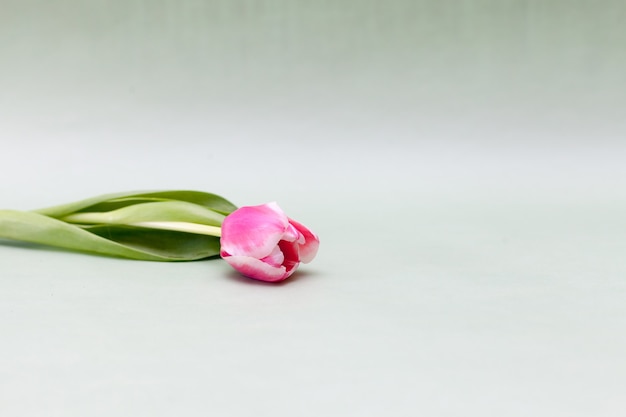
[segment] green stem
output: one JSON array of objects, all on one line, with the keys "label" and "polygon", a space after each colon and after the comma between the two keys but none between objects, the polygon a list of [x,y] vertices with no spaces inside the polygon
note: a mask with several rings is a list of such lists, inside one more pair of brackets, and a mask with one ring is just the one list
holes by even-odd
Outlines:
[{"label": "green stem", "polygon": [[[183,232],[204,235],[219,237],[221,236],[221,227],[188,222],[164,221],[148,221],[144,222],[125,223],[123,224],[130,226],[164,230],[178,231]],[[76,213],[63,217],[61,220],[65,222],[84,225],[103,224],[119,225],[119,221],[115,221],[106,213],[92,213],[87,212],[83,213]]]},{"label": "green stem", "polygon": [[138,223],[129,224],[132,226],[156,229],[177,231],[219,237],[221,236],[221,228],[217,226],[213,226],[184,222],[140,222]]}]

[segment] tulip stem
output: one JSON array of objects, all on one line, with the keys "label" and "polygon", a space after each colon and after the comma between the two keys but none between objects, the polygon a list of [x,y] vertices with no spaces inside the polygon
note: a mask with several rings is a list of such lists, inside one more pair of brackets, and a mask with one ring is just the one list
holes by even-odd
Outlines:
[{"label": "tulip stem", "polygon": [[221,237],[221,228],[218,226],[213,226],[184,222],[140,222],[138,223],[129,224],[132,226],[156,229],[177,231],[189,233],[213,236],[217,237]]},{"label": "tulip stem", "polygon": [[123,225],[153,229],[177,231],[189,233],[219,237],[221,236],[221,228],[218,226],[214,226],[189,222],[165,221],[150,221],[142,222],[120,223],[112,220],[108,213],[75,213],[64,217],[60,220],[67,222],[77,224],[100,224]]}]

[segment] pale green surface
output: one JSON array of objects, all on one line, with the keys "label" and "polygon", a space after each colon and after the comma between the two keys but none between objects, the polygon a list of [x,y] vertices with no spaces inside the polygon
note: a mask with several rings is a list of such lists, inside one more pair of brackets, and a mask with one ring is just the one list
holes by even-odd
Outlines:
[{"label": "pale green surface", "polygon": [[[346,208],[293,204],[321,234],[322,246],[319,257],[283,286],[260,284],[240,278],[222,261],[169,264],[118,260],[13,247],[0,247],[3,262],[0,295],[3,384],[0,401],[8,415],[84,415],[202,415],[210,413],[241,416],[266,415],[317,415],[329,412],[339,415],[414,415],[415,410],[432,415],[535,415],[558,416],[617,415],[624,405],[623,388],[626,378],[624,323],[625,263],[623,258],[626,225],[621,214],[625,207],[606,204],[488,204],[484,202],[403,201],[407,205],[390,209],[391,222],[370,207],[351,214]],[[370,245],[370,235],[361,225],[368,220],[387,224]]]},{"label": "pale green surface", "polygon": [[219,1],[205,3],[145,1],[79,3],[75,1],[8,3],[0,16],[3,65],[0,79],[1,207],[26,210],[124,189],[197,189],[215,192],[242,206],[276,200],[289,215],[314,229],[321,237],[320,255],[284,285],[265,285],[240,278],[221,260],[175,264],[128,261],[11,245],[0,245],[0,414],[10,416],[402,416],[475,416],[618,417],[626,411],[626,303],[626,193],[624,3],[616,1],[515,1],[267,2]]}]

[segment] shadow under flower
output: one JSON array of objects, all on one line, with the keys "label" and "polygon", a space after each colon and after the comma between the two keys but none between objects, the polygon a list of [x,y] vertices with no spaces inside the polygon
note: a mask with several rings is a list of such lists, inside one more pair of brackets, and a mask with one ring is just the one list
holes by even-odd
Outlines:
[{"label": "shadow under flower", "polygon": [[249,278],[241,274],[234,270],[230,270],[226,275],[228,279],[233,280],[239,282],[243,284],[251,285],[270,286],[283,286],[309,279],[313,277],[320,275],[312,271],[306,271],[298,270],[295,272],[288,278],[282,281],[276,282],[268,282]]}]

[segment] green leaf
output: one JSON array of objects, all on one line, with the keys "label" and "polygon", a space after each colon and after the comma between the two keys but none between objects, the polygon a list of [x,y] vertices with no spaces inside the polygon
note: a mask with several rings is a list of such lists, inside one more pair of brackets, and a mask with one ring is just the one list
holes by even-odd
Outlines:
[{"label": "green leaf", "polygon": [[160,201],[156,202],[147,202],[123,207],[112,211],[104,212],[80,212],[71,214],[60,218],[60,220],[73,223],[86,224],[131,225],[146,222],[184,222],[215,226],[220,226],[225,217],[224,215],[196,204],[178,201]]},{"label": "green leaf", "polygon": [[0,210],[0,237],[85,252],[140,260],[161,261],[181,261],[194,260],[217,255],[219,251],[219,239],[215,237],[189,234],[177,232],[148,230],[144,231],[130,230],[108,226],[98,226],[89,231],[37,213],[6,210]]},{"label": "green leaf", "polygon": [[85,252],[143,260],[166,261],[184,261],[200,259],[219,255],[220,245],[220,227],[226,215],[235,210],[236,206],[218,195],[196,191],[171,191],[129,192],[103,195],[71,203],[29,212],[22,212],[10,210],[0,210],[0,237]]},{"label": "green leaf", "polygon": [[109,239],[128,247],[165,258],[164,260],[195,260],[218,256],[220,251],[220,241],[219,237],[173,231],[154,229],[136,228],[125,226],[89,226],[84,229],[103,238]]},{"label": "green leaf", "polygon": [[130,192],[108,194],[90,198],[67,204],[35,210],[37,213],[56,218],[61,218],[73,213],[86,211],[93,212],[109,211],[132,205],[139,203],[165,201],[179,201],[197,204],[206,208],[225,215],[229,214],[238,207],[222,197],[215,194],[197,191],[179,190],[170,190],[168,191]]}]

